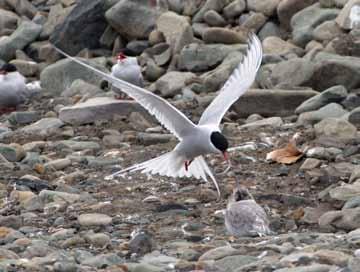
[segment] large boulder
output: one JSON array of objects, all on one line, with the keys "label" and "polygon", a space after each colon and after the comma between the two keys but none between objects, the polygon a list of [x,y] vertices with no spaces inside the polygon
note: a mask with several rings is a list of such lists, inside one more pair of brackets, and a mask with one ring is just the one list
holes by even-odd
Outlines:
[{"label": "large boulder", "polygon": [[50,41],[55,45],[71,55],[75,55],[85,48],[95,49],[100,47],[100,39],[107,26],[107,23],[104,16],[105,8],[103,0],[80,0],[75,7],[66,18],[64,22],[56,27],[55,30],[50,37]]},{"label": "large boulder", "polygon": [[359,8],[360,4],[360,0],[349,0],[339,14],[336,19],[336,21],[341,28],[348,30],[355,28],[360,26],[360,23],[358,19],[353,17],[360,11],[355,10]]},{"label": "large boulder", "polygon": [[239,64],[242,59],[243,59],[243,55],[241,52],[235,51],[236,52],[232,52],[224,59],[222,63],[213,70],[203,74],[201,78],[203,81],[203,86],[204,92],[214,92],[220,89],[229,77],[233,71]]},{"label": "large boulder", "polygon": [[95,98],[91,98],[85,102],[74,105],[75,106],[64,107],[60,110],[59,117],[63,122],[68,123],[74,125],[79,125],[92,123],[96,121],[103,120],[112,120],[116,116],[126,116],[133,112],[139,112],[145,117],[149,118],[149,120],[153,120],[151,118],[144,108],[134,101],[117,100],[113,98],[105,97],[99,97]]},{"label": "large boulder", "polygon": [[194,38],[192,28],[187,18],[183,16],[178,15],[173,12],[164,12],[158,19],[156,24],[159,31],[163,33],[167,43],[171,46],[174,53],[180,52],[184,46],[192,42]]},{"label": "large boulder", "polygon": [[247,1],[248,9],[253,11],[260,12],[267,16],[271,16],[274,15],[275,11],[276,11],[279,4],[281,0],[249,0]]},{"label": "large boulder", "polygon": [[342,106],[336,103],[331,103],[324,106],[319,109],[314,111],[304,112],[299,115],[298,119],[298,123],[303,124],[314,124],[319,122],[327,118],[340,118],[344,116],[349,112],[345,111]]},{"label": "large boulder", "polygon": [[[41,72],[40,76],[41,86],[47,91],[51,93],[56,96],[60,95],[63,91],[69,88],[76,79],[81,79],[87,82],[95,85],[100,86],[102,78],[100,77],[90,70],[74,62],[69,59],[63,59],[53,64],[48,66]],[[93,61],[83,60],[87,63],[92,65],[96,68],[108,73],[108,72],[103,65],[98,64],[98,62]]]},{"label": "large boulder", "polygon": [[321,91],[325,90],[335,85],[343,85],[346,89],[351,90],[360,87],[360,58],[357,57],[343,56],[321,52],[316,55],[314,61],[316,62],[315,71],[311,79],[310,80],[309,85],[316,90]]},{"label": "large boulder", "polygon": [[181,92],[182,88],[186,86],[187,81],[195,77],[195,74],[188,72],[182,72],[172,71],[167,73],[161,77],[156,81],[156,85],[155,85],[157,90],[160,91],[161,95],[165,97],[172,97]]},{"label": "large boulder", "polygon": [[40,35],[41,39],[47,39],[53,32],[56,26],[62,24],[75,6],[72,6],[64,8],[61,4],[59,4],[51,6],[47,21],[46,22],[43,27],[43,30]]},{"label": "large boulder", "polygon": [[355,139],[357,134],[357,131],[356,127],[347,121],[343,119],[337,118],[326,118],[322,120],[322,121],[315,125],[315,132],[317,136],[326,136],[334,138],[343,139]]},{"label": "large boulder", "polygon": [[290,29],[290,22],[293,15],[307,7],[317,2],[319,0],[282,0],[279,4],[277,8],[277,12],[278,16],[280,22],[285,28]]},{"label": "large boulder", "polygon": [[257,113],[263,116],[286,116],[293,115],[296,108],[304,101],[319,93],[311,90],[300,90],[296,91],[292,90],[271,90],[255,89],[251,89],[242,96],[239,99],[233,106],[234,111],[238,113],[242,117],[246,117],[254,113]]},{"label": "large boulder", "polygon": [[15,13],[6,10],[0,9],[0,36],[10,34],[16,29],[19,18]]},{"label": "large boulder", "polygon": [[339,85],[330,88],[319,94],[305,101],[296,109],[295,113],[299,114],[305,112],[317,110],[322,107],[328,104],[333,102],[338,103],[342,102],[347,96],[347,90],[343,86]]},{"label": "large boulder", "polygon": [[228,54],[235,51],[246,51],[247,45],[238,44],[234,45],[215,44],[211,44],[207,45],[194,43],[184,47],[180,54],[179,59],[178,65],[181,70],[185,70],[193,72],[200,72],[207,71],[214,68],[221,63]]},{"label": "large boulder", "polygon": [[155,28],[157,18],[160,14],[160,11],[150,6],[148,0],[121,0],[106,12],[105,16],[111,26],[122,35],[128,38],[129,40],[134,39],[146,39],[151,31]]},{"label": "large boulder", "polygon": [[333,9],[321,8],[320,4],[317,3],[302,10],[294,15],[291,20],[291,24],[293,37],[294,42],[298,45],[304,47],[307,43],[313,39],[313,32],[316,27],[322,23],[326,21],[335,19],[339,13],[339,9]]},{"label": "large boulder", "polygon": [[42,26],[37,24],[30,21],[23,21],[16,30],[9,37],[5,37],[0,40],[0,59],[7,61],[9,61],[15,57],[16,50],[20,50],[25,48],[30,43],[37,39],[42,30]]},{"label": "large boulder", "polygon": [[273,69],[271,75],[271,81],[273,86],[277,86],[282,88],[299,86],[303,86],[312,76],[314,72],[315,68],[315,64],[308,60],[300,58],[295,58],[285,61],[281,62],[275,65]]}]

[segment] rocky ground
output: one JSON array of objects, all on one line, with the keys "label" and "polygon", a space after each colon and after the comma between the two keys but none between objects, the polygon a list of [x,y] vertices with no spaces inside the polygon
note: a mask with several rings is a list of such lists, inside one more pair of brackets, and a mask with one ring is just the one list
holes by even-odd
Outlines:
[{"label": "rocky ground", "polygon": [[[360,271],[360,68],[360,0],[178,0],[156,1],[134,0],[109,1],[97,0],[0,0],[0,63],[12,62],[29,81],[40,80],[42,91],[14,112],[0,116],[0,271],[229,271],[268,271],[287,272]],[[88,71],[61,57],[52,47],[52,42],[70,54],[88,58],[89,63],[108,72],[119,50],[138,57],[148,89],[168,99],[194,121],[198,120],[202,112],[239,62],[246,47],[247,30],[255,31],[262,41],[264,52],[263,63],[252,89],[245,94],[225,117],[223,130],[231,145],[232,170],[222,174],[227,166],[218,155],[208,155],[207,159],[220,185],[222,197],[219,201],[214,186],[194,179],[173,179],[156,176],[145,176],[137,173],[109,180],[103,178],[121,168],[156,156],[173,148],[177,141],[138,105],[132,101],[113,99],[114,93],[103,88],[102,80]],[[260,238],[233,238],[226,233],[222,211],[236,182],[246,186],[269,215],[274,235]],[[295,133],[301,133],[296,147],[304,154],[297,162],[287,164],[266,161],[267,153],[286,145]]]}]

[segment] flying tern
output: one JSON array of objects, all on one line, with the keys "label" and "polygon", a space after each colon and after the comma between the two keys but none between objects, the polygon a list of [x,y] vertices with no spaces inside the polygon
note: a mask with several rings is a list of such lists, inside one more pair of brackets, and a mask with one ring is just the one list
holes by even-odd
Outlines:
[{"label": "flying tern", "polygon": [[233,103],[237,101],[250,87],[254,81],[262,60],[262,50],[261,43],[255,34],[249,34],[249,45],[247,51],[242,60],[226,82],[215,99],[210,104],[203,113],[197,125],[188,119],[185,115],[164,99],[147,90],[103,72],[87,64],[80,60],[69,55],[57,48],[57,50],[65,56],[83,66],[91,70],[121,90],[140,104],[151,114],[155,116],[161,124],[178,138],[179,142],[173,150],[160,156],[124,169],[106,177],[107,180],[127,172],[142,171],[142,173],[157,174],[172,177],[193,177],[207,181],[209,176],[213,182],[220,197],[220,189],[214,176],[208,166],[203,156],[212,153],[222,154],[225,160],[230,163],[227,151],[229,145],[227,140],[220,130],[220,122]]}]

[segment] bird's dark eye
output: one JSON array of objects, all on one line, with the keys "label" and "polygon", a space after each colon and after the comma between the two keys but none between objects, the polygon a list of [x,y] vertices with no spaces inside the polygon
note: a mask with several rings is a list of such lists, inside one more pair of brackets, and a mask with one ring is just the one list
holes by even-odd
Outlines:
[{"label": "bird's dark eye", "polygon": [[228,146],[228,142],[226,138],[219,132],[212,132],[211,136],[210,137],[212,144],[219,150],[223,152],[225,152],[227,150]]}]

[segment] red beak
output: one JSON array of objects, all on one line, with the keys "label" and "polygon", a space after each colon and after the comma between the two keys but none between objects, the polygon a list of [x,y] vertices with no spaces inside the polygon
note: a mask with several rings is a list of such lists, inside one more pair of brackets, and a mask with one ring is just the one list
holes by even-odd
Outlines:
[{"label": "red beak", "polygon": [[229,161],[229,157],[228,152],[224,151],[223,154],[224,160]]},{"label": "red beak", "polygon": [[125,55],[121,52],[120,52],[117,57],[117,60],[123,61],[124,60],[127,58],[126,55]]}]

